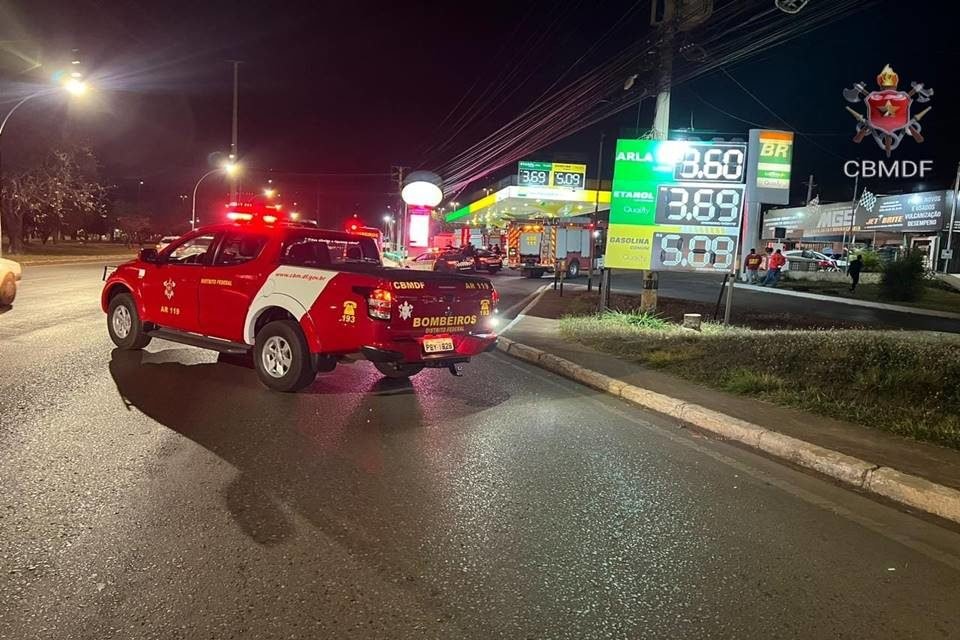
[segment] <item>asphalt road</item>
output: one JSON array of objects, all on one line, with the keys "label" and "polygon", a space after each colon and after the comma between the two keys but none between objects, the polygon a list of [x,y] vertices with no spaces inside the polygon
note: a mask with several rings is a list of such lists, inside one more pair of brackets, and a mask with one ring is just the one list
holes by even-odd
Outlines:
[{"label": "asphalt road", "polygon": [[432,369],[404,384],[385,382],[365,362],[339,368],[299,395],[273,394],[259,385],[252,371],[202,351],[155,340],[145,353],[113,352],[97,302],[99,282],[97,267],[35,267],[28,271],[15,308],[0,316],[0,639],[160,638],[943,638],[960,636],[960,534],[733,446],[707,439],[654,416],[498,354],[484,355],[466,367],[463,379]]}]

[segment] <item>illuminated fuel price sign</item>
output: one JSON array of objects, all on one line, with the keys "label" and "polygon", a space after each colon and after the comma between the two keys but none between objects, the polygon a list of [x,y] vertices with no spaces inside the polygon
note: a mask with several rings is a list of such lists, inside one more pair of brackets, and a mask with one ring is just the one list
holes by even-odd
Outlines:
[{"label": "illuminated fuel price sign", "polygon": [[653,235],[653,243],[651,266],[652,270],[677,270],[729,272],[734,266],[737,239],[735,235],[721,235],[686,233],[673,233],[657,230]]},{"label": "illuminated fuel price sign", "polygon": [[619,140],[617,144],[605,265],[612,268],[722,272],[735,269],[737,244],[741,225],[746,167],[746,144],[640,140]]},{"label": "illuminated fuel price sign", "polygon": [[525,161],[520,161],[518,171],[518,186],[546,186],[550,184],[552,168],[552,163]]},{"label": "illuminated fuel price sign", "polygon": [[585,188],[586,178],[586,165],[580,164],[553,163],[552,168],[552,173],[553,179],[551,184],[554,186],[572,189],[581,189]]},{"label": "illuminated fuel price sign", "polygon": [[745,145],[740,144],[687,142],[675,166],[673,179],[677,181],[714,181],[719,182],[742,183],[745,178],[746,154]]},{"label": "illuminated fuel price sign", "polygon": [[527,161],[521,161],[518,166],[518,186],[526,186],[537,187],[546,186],[573,189],[584,189],[586,184],[586,176],[587,166],[583,164],[558,163]]},{"label": "illuminated fuel price sign", "polygon": [[677,225],[675,224],[738,227],[740,222],[744,186],[740,185],[723,186],[704,184],[671,184],[659,186],[657,202],[654,219],[655,224]]}]

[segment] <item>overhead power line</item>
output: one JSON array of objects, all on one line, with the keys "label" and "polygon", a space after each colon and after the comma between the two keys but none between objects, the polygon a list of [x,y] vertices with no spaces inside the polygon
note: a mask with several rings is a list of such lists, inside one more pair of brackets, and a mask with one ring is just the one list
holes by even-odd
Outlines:
[{"label": "overhead power line", "polygon": [[[459,192],[470,183],[547,145],[631,107],[660,90],[657,56],[662,32],[658,30],[626,47],[617,55],[584,74],[538,98],[511,120],[440,165],[448,192]],[[754,0],[750,2],[731,2],[715,10],[711,19],[703,27],[682,35],[704,52],[701,60],[685,60],[679,55],[675,58],[673,80],[675,86],[708,72],[741,60],[844,17],[871,4],[845,0],[811,6],[799,15],[788,16],[765,2]],[[636,88],[629,92],[623,91],[624,79],[636,73]],[[444,146],[449,146],[453,139],[447,138]]]}]

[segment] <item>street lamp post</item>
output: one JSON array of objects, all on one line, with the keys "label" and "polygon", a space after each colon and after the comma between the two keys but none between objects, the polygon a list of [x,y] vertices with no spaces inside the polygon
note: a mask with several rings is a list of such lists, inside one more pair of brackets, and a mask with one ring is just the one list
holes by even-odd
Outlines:
[{"label": "street lamp post", "polygon": [[238,168],[238,164],[231,162],[226,162],[223,166],[215,168],[203,174],[197,182],[194,188],[192,197],[191,220],[191,231],[196,230],[196,203],[197,193],[200,185],[206,178],[222,170],[228,176],[234,175]]},{"label": "street lamp post", "polygon": [[[54,90],[48,88],[37,91],[22,98],[9,110],[0,123],[0,142],[2,142],[2,134],[10,118],[19,107],[28,101],[36,97],[54,93]],[[85,93],[87,88],[86,83],[77,78],[70,78],[62,87],[72,95],[79,96]],[[3,254],[2,235],[3,182],[2,181],[2,155],[0,155],[0,258]]]}]

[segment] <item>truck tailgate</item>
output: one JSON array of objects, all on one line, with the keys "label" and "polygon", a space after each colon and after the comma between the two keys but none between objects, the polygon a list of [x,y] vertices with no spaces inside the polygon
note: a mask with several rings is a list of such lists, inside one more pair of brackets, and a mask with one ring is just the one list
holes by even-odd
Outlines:
[{"label": "truck tailgate", "polygon": [[432,335],[452,335],[470,333],[489,333],[493,331],[492,319],[496,309],[497,294],[489,280],[477,277],[404,271],[403,276],[391,282],[393,295],[390,328],[392,334],[398,337],[412,337]]}]

